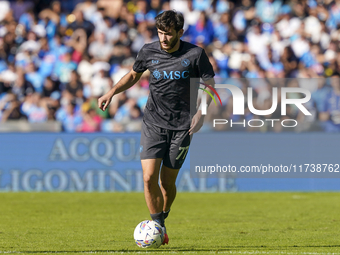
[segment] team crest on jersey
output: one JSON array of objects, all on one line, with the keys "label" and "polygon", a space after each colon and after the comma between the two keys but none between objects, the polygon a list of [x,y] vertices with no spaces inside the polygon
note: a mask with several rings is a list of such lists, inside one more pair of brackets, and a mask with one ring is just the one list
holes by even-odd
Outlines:
[{"label": "team crest on jersey", "polygon": [[190,64],[190,60],[188,59],[183,59],[181,62],[182,66],[185,67],[189,66]]},{"label": "team crest on jersey", "polygon": [[152,73],[155,79],[159,80],[162,76],[161,72],[156,69],[157,70],[152,71],[154,72]]},{"label": "team crest on jersey", "polygon": [[151,60],[152,64],[158,64],[159,62],[159,60],[152,60],[152,62]]}]

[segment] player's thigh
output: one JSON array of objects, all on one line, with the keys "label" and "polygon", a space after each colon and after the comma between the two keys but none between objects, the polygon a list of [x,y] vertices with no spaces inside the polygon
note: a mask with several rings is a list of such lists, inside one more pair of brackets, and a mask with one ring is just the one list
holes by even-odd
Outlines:
[{"label": "player's thigh", "polygon": [[142,126],[141,132],[140,147],[140,158],[141,160],[163,158],[168,149],[167,135],[167,131],[166,130],[153,125],[149,123],[143,121]]},{"label": "player's thigh", "polygon": [[172,131],[174,132],[170,143],[168,152],[166,153],[164,157],[163,164],[164,165],[169,168],[174,169],[180,169],[183,164],[188,153],[189,148],[192,136],[189,135],[189,131],[187,130],[185,131]]}]

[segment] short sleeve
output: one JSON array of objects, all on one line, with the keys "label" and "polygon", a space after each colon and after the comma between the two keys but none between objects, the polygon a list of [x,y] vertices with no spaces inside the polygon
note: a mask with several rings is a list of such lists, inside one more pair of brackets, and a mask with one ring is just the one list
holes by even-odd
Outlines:
[{"label": "short sleeve", "polygon": [[198,60],[198,65],[199,77],[203,79],[203,80],[207,80],[212,79],[215,75],[213,68],[210,62],[208,57],[203,49],[202,50],[201,54]]},{"label": "short sleeve", "polygon": [[143,46],[142,48],[139,52],[137,56],[136,60],[133,66],[133,70],[138,73],[140,73],[146,71],[147,69],[144,48]]}]

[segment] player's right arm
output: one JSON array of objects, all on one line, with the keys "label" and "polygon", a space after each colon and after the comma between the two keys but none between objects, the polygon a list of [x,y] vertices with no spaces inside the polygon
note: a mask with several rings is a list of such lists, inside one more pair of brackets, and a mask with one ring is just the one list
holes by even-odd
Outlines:
[{"label": "player's right arm", "polygon": [[103,111],[105,111],[110,103],[113,96],[122,92],[128,89],[134,85],[140,78],[142,76],[143,72],[138,73],[136,72],[132,69],[132,70],[119,80],[119,82],[108,92],[104,95],[98,99],[98,107]]}]

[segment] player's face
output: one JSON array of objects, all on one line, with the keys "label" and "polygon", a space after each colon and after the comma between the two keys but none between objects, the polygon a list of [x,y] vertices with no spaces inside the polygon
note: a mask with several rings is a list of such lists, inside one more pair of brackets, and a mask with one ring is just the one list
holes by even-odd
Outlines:
[{"label": "player's face", "polygon": [[175,29],[171,28],[171,30],[167,31],[163,31],[159,29],[158,30],[158,35],[161,46],[163,50],[169,51],[175,47],[183,33],[183,30],[181,30],[177,32],[176,31]]}]

